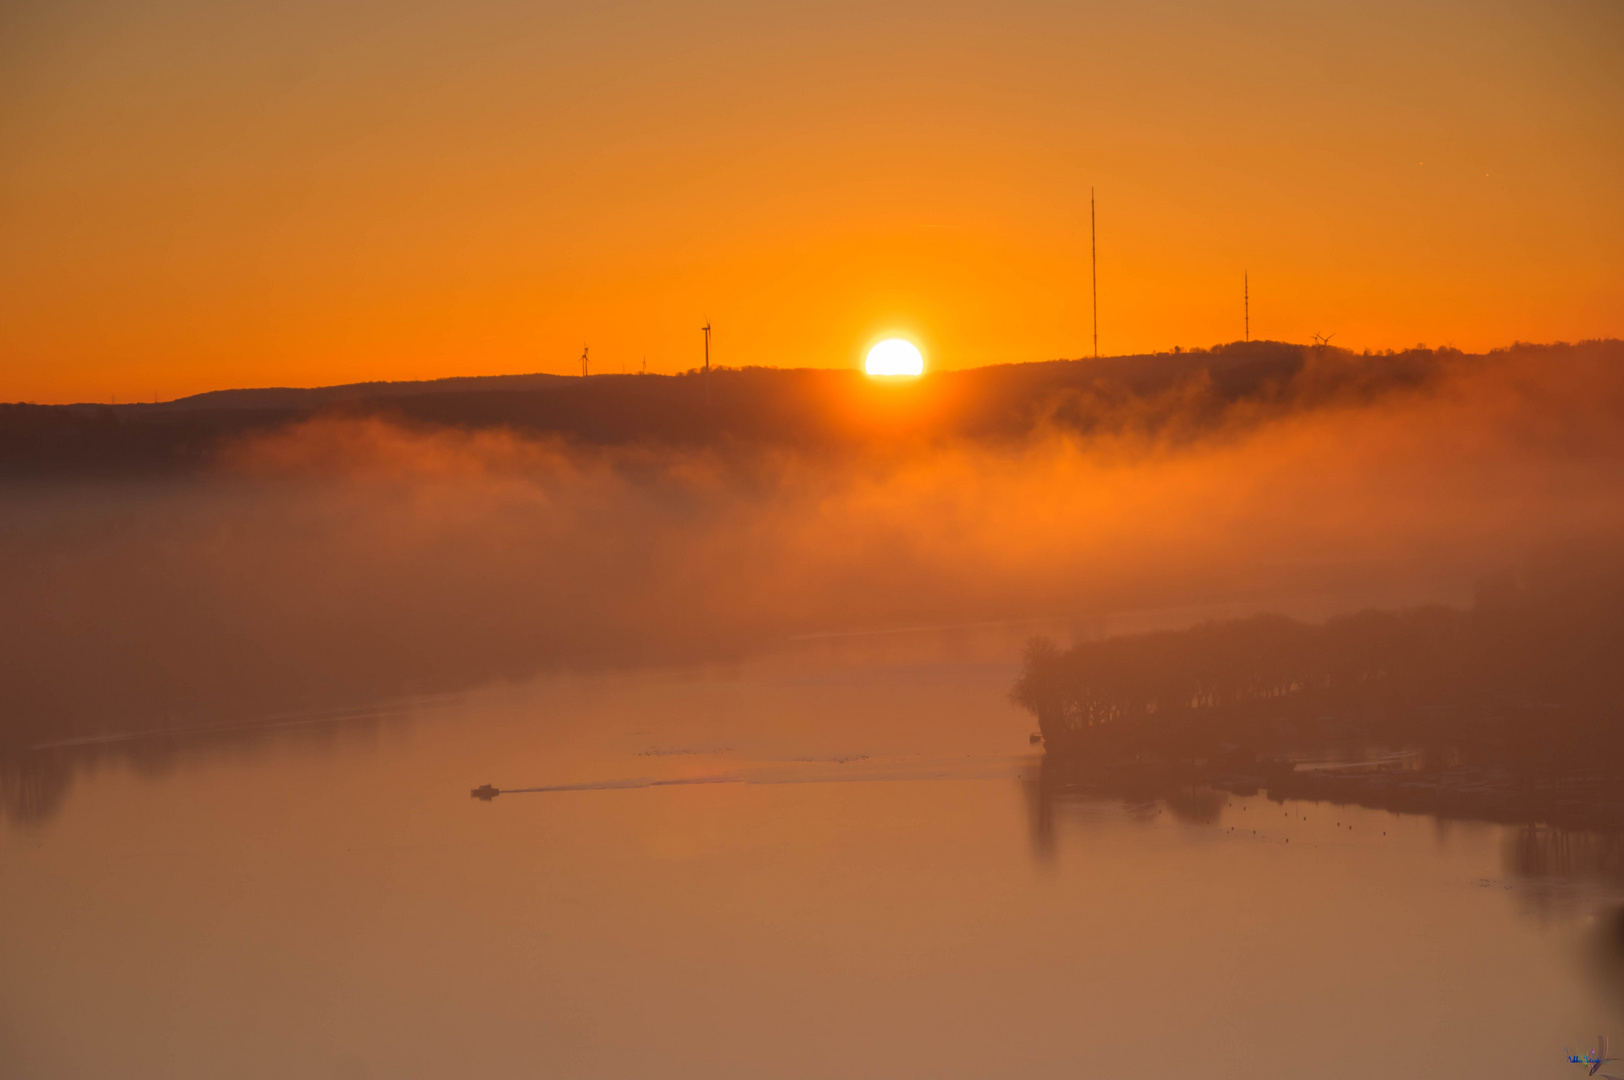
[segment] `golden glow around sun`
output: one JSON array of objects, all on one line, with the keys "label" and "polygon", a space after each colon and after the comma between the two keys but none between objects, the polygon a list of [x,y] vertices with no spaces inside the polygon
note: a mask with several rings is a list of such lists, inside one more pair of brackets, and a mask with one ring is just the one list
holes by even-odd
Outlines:
[{"label": "golden glow around sun", "polygon": [[924,367],[923,357],[918,348],[910,342],[898,337],[881,341],[873,346],[868,353],[865,362],[865,372],[871,376],[920,376]]}]

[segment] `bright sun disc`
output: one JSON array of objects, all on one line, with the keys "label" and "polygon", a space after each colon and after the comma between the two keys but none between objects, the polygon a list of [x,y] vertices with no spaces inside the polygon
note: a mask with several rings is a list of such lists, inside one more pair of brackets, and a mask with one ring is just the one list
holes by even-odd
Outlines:
[{"label": "bright sun disc", "polygon": [[918,348],[910,342],[902,339],[888,339],[875,344],[868,352],[865,363],[865,372],[871,376],[920,376],[923,371],[923,358]]}]

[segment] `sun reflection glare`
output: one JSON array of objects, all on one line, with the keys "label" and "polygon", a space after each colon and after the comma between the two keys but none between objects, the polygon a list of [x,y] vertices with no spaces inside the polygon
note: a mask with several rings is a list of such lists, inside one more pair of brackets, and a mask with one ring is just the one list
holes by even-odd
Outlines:
[{"label": "sun reflection glare", "polygon": [[868,353],[865,362],[865,372],[871,376],[918,376],[922,374],[924,365],[921,352],[915,345],[905,339],[895,338],[881,341],[873,346]]}]

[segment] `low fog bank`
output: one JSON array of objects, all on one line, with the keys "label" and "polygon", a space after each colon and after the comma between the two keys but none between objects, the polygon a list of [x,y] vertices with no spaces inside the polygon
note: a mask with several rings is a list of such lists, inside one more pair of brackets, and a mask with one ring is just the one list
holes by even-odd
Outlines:
[{"label": "low fog bank", "polygon": [[[49,469],[7,482],[0,508],[0,729],[13,746],[102,731],[193,725],[472,687],[556,667],[674,663],[740,656],[802,634],[910,624],[1068,616],[1086,633],[1136,611],[1265,610],[1304,615],[1433,601],[1467,603],[1475,581],[1563,544],[1624,533],[1624,344],[1514,349],[1484,357],[1302,357],[1278,379],[1198,363],[1156,380],[1109,378],[970,408],[959,391],[857,384],[804,405],[817,432],[754,437],[588,439],[511,421],[458,422],[408,410],[323,412],[235,427],[194,458],[197,468],[49,478]],[[793,399],[764,396],[761,416],[794,416]]]}]

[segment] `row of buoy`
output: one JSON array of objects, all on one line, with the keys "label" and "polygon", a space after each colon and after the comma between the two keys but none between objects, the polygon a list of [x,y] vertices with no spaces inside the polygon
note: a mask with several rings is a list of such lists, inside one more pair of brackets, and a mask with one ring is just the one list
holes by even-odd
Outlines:
[{"label": "row of buoy", "polygon": [[[1300,820],[1304,821],[1309,820],[1307,816],[1303,815]],[[1283,811],[1283,816],[1289,817],[1289,811]],[[1342,827],[1342,822],[1335,822],[1336,827]],[[1351,832],[1353,828],[1351,823],[1347,827]],[[1381,834],[1386,837],[1387,833],[1384,829]],[[1250,808],[1243,806],[1242,808],[1243,812]],[[1232,806],[1232,803],[1226,802],[1226,806]],[[1233,825],[1229,831],[1234,831]],[[1253,835],[1256,835],[1256,830],[1253,830]],[[1289,837],[1285,842],[1289,843]]]}]

